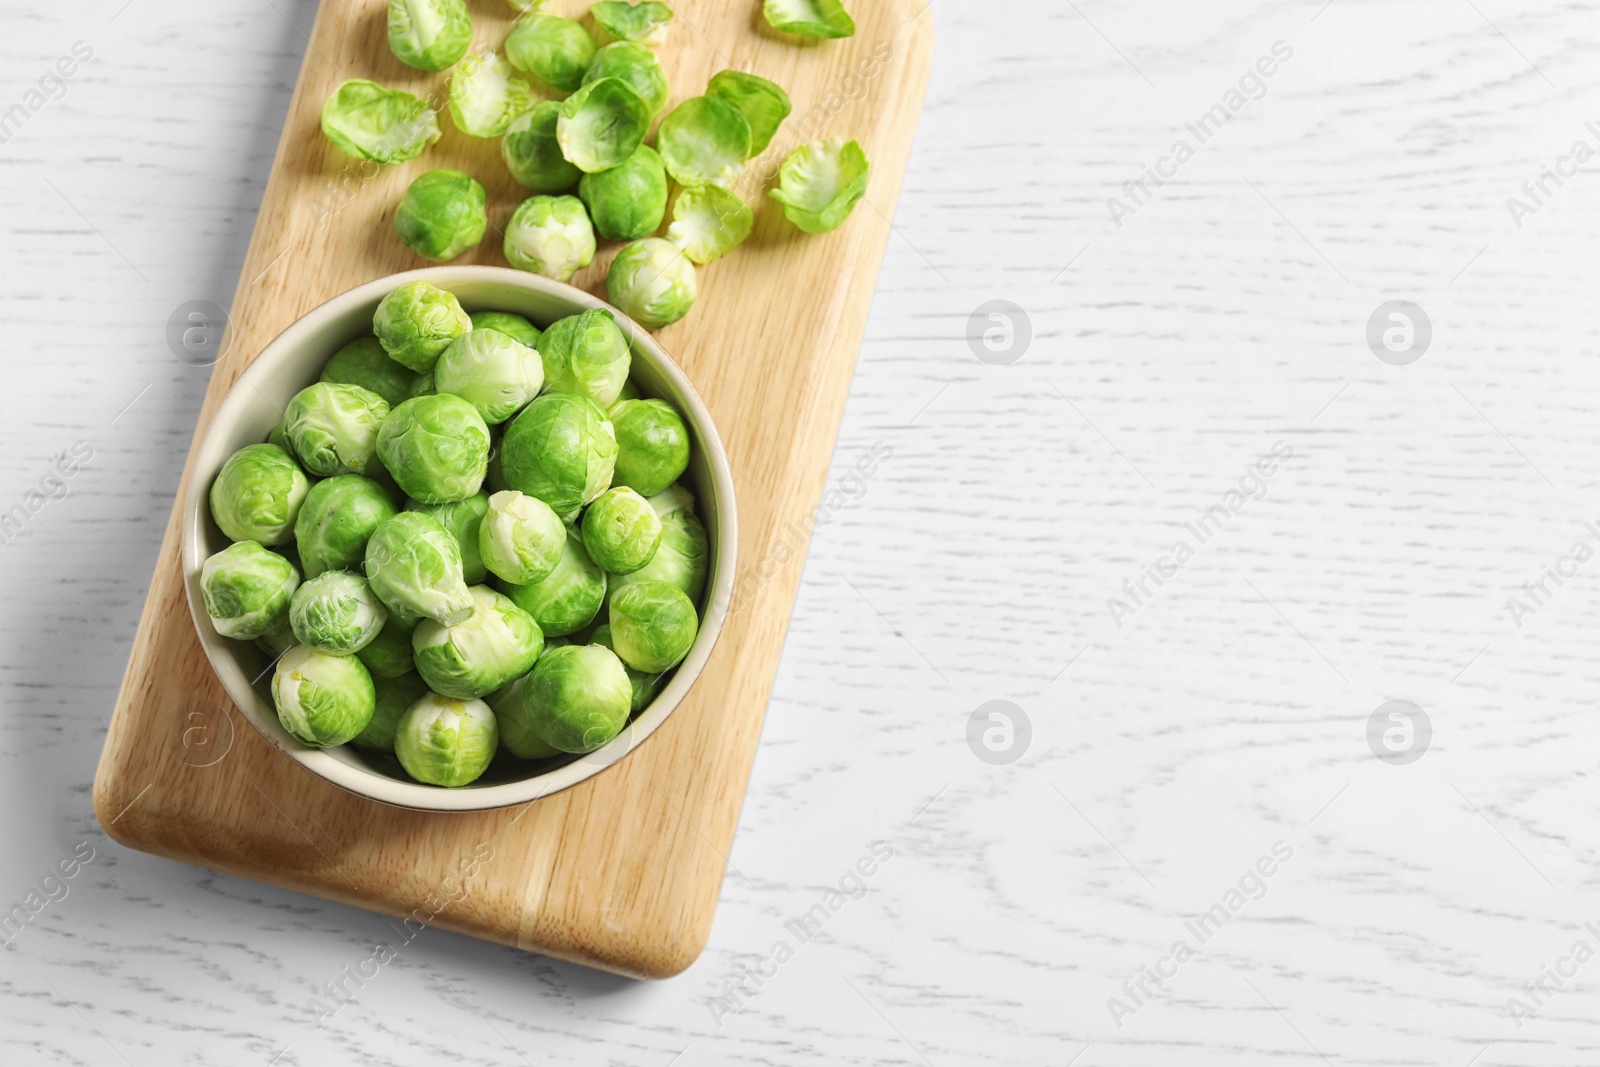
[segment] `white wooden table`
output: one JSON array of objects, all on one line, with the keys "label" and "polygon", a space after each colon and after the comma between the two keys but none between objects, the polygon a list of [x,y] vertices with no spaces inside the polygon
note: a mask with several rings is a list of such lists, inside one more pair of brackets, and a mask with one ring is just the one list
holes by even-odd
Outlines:
[{"label": "white wooden table", "polygon": [[[0,5],[0,109],[24,107],[0,150],[0,507],[26,515],[0,549],[6,608],[0,627],[0,908],[40,906],[0,953],[0,1062],[24,1064],[530,1064],[1268,1064],[1574,1065],[1600,1057],[1598,844],[1600,584],[1600,450],[1599,166],[1568,161],[1576,140],[1600,152],[1600,4],[1470,0],[934,1],[939,43],[934,80],[837,452],[833,519],[815,537],[709,951],[679,980],[643,986],[431,930],[406,943],[383,918],[130,852],[111,843],[90,816],[88,786],[206,378],[164,340],[173,308],[231,294],[313,13],[310,0],[105,0],[46,6]],[[1364,340],[1369,316],[1390,300],[1414,301],[1432,324],[1428,350],[1407,366],[1379,359]],[[1368,743],[1368,717],[1388,700],[1412,701],[1432,732],[1421,758],[1380,760]],[[968,344],[969,315],[992,300],[1014,304],[1007,351]],[[1019,707],[1007,752],[1000,723],[968,724],[976,708],[999,699]],[[338,981],[351,1002],[321,1023],[309,1003]],[[1277,447],[1270,478],[1249,470]]]}]

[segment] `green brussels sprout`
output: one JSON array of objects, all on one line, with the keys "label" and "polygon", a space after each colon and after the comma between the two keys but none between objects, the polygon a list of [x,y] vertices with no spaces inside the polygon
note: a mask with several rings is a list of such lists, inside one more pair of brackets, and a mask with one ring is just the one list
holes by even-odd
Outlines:
[{"label": "green brussels sprout", "polygon": [[647,105],[649,117],[653,119],[665,109],[669,99],[670,91],[666,75],[654,53],[645,45],[619,40],[602,48],[597,53],[583,80],[586,85],[607,77],[615,77],[627,84]]},{"label": "green brussels sprout", "polygon": [[522,13],[532,11],[536,13],[542,10],[548,0],[507,0],[508,5],[512,10]]},{"label": "green brussels sprout", "polygon": [[389,405],[377,394],[358,386],[319,381],[300,391],[288,403],[284,418],[284,426],[295,453],[309,472],[324,477],[348,473],[361,474],[368,468],[374,454],[379,428],[390,413]]},{"label": "green brussels sprout", "polygon": [[646,328],[657,329],[678,321],[688,313],[698,295],[698,282],[694,265],[677,245],[661,238],[646,238],[625,247],[613,260],[607,276],[607,292],[610,302]]},{"label": "green brussels sprout", "polygon": [[671,486],[686,471],[690,456],[690,439],[688,430],[681,416],[668,402],[659,399],[619,401],[608,413],[618,441],[618,449],[612,486],[626,486],[646,497],[652,497]]},{"label": "green brussels sprout", "polygon": [[[637,713],[643,710],[661,689],[666,677],[664,673],[652,674],[635,670],[623,663],[632,691],[631,712]],[[601,646],[615,652],[610,624],[601,624],[591,632],[588,643]]]},{"label": "green brussels sprout", "polygon": [[271,444],[245,446],[236,452],[224,463],[209,492],[210,511],[218,527],[231,541],[254,541],[268,546],[281,544],[291,540],[296,519],[309,490],[309,480],[287,450]]},{"label": "green brussels sprout", "polygon": [[628,4],[619,0],[600,0],[591,6],[590,12],[598,26],[619,41],[631,41],[659,47],[664,41],[666,27],[673,17],[673,12],[666,4],[652,0]]},{"label": "green brussels sprout", "polygon": [[282,449],[293,458],[292,446],[288,441],[283,422],[281,418],[268,435],[266,443],[273,445]]},{"label": "green brussels sprout", "polygon": [[536,98],[527,82],[515,76],[510,64],[492,51],[467,56],[451,77],[449,92],[449,108],[456,127],[467,135],[480,138],[497,138],[505,134],[514,118],[534,105]]},{"label": "green brussels sprout", "polygon": [[350,744],[360,750],[377,755],[393,755],[398,723],[406,711],[429,693],[427,686],[415,672],[409,670],[409,657],[407,671],[392,677],[374,676],[375,708],[373,716],[361,733],[351,739]]},{"label": "green brussels sprout", "polygon": [[490,440],[489,429],[473,405],[455,394],[441,393],[406,400],[394,410],[384,422],[377,436],[377,452],[384,466],[410,498],[424,504],[443,504],[461,500],[479,492],[486,472]]},{"label": "green brussels sprout", "polygon": [[465,0],[389,0],[387,19],[388,44],[395,57],[408,66],[425,71],[435,72],[447,69],[466,54],[472,39],[472,27]]},{"label": "green brussels sprout", "polygon": [[349,741],[365,730],[375,711],[376,697],[373,681],[365,666],[353,655],[331,655],[300,644],[285,652],[276,665],[271,688],[280,723],[289,734],[304,745],[317,748],[338,746]]},{"label": "green brussels sprout", "polygon": [[504,475],[510,487],[546,502],[565,522],[610,486],[616,453],[615,434],[603,411],[589,398],[569,393],[546,393],[529,404],[508,426],[501,443]]},{"label": "green brussels sprout", "polygon": [[650,106],[632,87],[618,78],[606,77],[585,85],[562,103],[557,125],[557,138],[564,156],[581,171],[592,173],[620,165],[637,150],[649,129],[652,117]]},{"label": "green brussels sprout", "polygon": [[695,606],[686,594],[675,586],[662,581],[638,581],[627,584],[610,598],[608,617],[617,654],[627,665],[648,673],[660,673],[677,665],[692,647],[698,631],[699,619]]},{"label": "green brussels sprout", "polygon": [[508,419],[539,394],[544,382],[544,371],[540,353],[498,330],[475,328],[452,343],[440,357],[435,369],[435,385],[439,392],[457,396],[472,404],[487,425],[496,425]]},{"label": "green brussels sprout", "polygon": [[673,221],[667,233],[667,240],[679,246],[693,263],[703,265],[712,262],[729,252],[748,237],[753,229],[754,217],[752,209],[736,194],[715,185],[701,185],[682,190],[673,208]]},{"label": "green brussels sprout", "polygon": [[[385,624],[373,640],[355,653],[367,667],[374,678],[395,678],[413,671],[412,634],[417,625],[416,620],[403,618],[395,613],[390,613]],[[383,695],[380,688],[380,702]]]},{"label": "green brussels sprout", "polygon": [[440,262],[452,259],[481,241],[487,228],[486,191],[482,185],[463,172],[442,168],[426,172],[410,184],[396,211],[394,228],[406,247],[422,257]]},{"label": "green brussels sprout", "polygon": [[578,183],[583,173],[564,157],[556,134],[561,105],[559,101],[543,101],[515,118],[510,125],[501,145],[502,157],[514,180],[536,193],[551,194],[563,192]]},{"label": "green brussels sprout", "polygon": [[668,196],[668,183],[664,166],[656,150],[642,144],[626,161],[608,170],[584,175],[579,186],[579,195],[587,207],[597,231],[608,239],[623,241],[633,240],[654,232],[660,226],[665,214]]},{"label": "green brussels sprout", "polygon": [[620,403],[626,400],[641,399],[642,395],[638,387],[630,377],[624,384],[618,395],[618,399],[616,403]]},{"label": "green brussels sprout", "polygon": [[612,740],[627,723],[632,704],[632,688],[621,660],[610,650],[598,645],[571,645],[553,649],[537,663],[525,686],[523,716],[535,735],[559,751],[582,754],[594,751]]},{"label": "green brussels sprout", "polygon": [[451,788],[465,786],[478,779],[488,767],[498,747],[498,729],[494,714],[483,701],[457,699],[428,692],[404,713],[397,724],[394,742],[395,754],[408,774],[420,782]]},{"label": "green brussels sprout", "polygon": [[371,589],[366,579],[350,570],[326,571],[301,585],[293,596],[290,607],[290,620],[295,636],[303,645],[333,655],[351,655],[371,642],[382,629],[387,619],[387,611]]},{"label": "green brussels sprout", "polygon": [[587,31],[576,21],[549,15],[537,14],[519,19],[505,43],[505,49],[511,65],[519,71],[532,73],[547,85],[566,93],[574,92],[579,86],[598,49]]},{"label": "green brussels sprout", "polygon": [[471,330],[471,321],[454,294],[440,289],[424,281],[413,281],[401,285],[384,297],[374,314],[374,332],[391,358],[414,371],[425,373],[432,372],[438,357],[451,341]]},{"label": "green brussels sprout", "polygon": [[765,150],[784,121],[792,113],[792,104],[785,90],[770,80],[736,70],[724,70],[713,76],[708,85],[706,95],[724,100],[737,108],[750,126],[752,137],[748,158],[752,158]]},{"label": "green brussels sprout", "polygon": [[537,349],[543,333],[525,317],[507,312],[488,311],[471,313],[470,318],[474,330],[489,329],[502,333],[528,348]]},{"label": "green brussels sprout", "polygon": [[301,559],[305,577],[310,580],[327,571],[357,568],[364,560],[368,540],[379,525],[396,514],[397,510],[389,494],[376,482],[365,476],[349,474],[327,478],[312,486],[300,510],[294,529],[296,547]]},{"label": "green brussels sprout", "polygon": [[592,262],[597,247],[593,230],[581,201],[571,196],[550,197],[541,195],[528,198],[514,212],[505,229],[503,251],[511,266],[563,282],[569,280],[576,271]]},{"label": "green brussels sprout", "polygon": [[413,500],[407,503],[406,510],[432,515],[451,533],[461,551],[464,579],[470,585],[480,584],[487,579],[488,573],[479,551],[479,530],[488,510],[489,494],[482,490],[461,500],[440,505],[425,505]]},{"label": "green brussels sprout", "polygon": [[384,165],[412,160],[441,137],[436,115],[423,100],[405,91],[387,89],[366,79],[352,79],[344,82],[325,102],[321,111],[321,128],[327,139],[346,156]]},{"label": "green brussels sprout", "polygon": [[777,30],[807,37],[827,39],[852,37],[855,32],[855,24],[839,0],[764,0],[763,10],[767,22]]},{"label": "green brussels sprout", "polygon": [[502,594],[482,585],[469,588],[476,608],[471,616],[463,621],[446,627],[428,619],[421,621],[412,636],[415,667],[434,692],[464,700],[484,696],[530,671],[543,649],[543,634],[533,617]]},{"label": "green brussels sprout", "polygon": [[867,158],[857,141],[845,142],[837,138],[803,144],[789,156],[780,168],[778,185],[767,194],[781,204],[789,221],[807,234],[827,233],[841,225],[864,195],[869,169]]},{"label": "green brussels sprout", "polygon": [[[419,375],[389,357],[376,337],[367,336],[345,345],[326,364],[320,376],[319,381],[358,386],[379,395],[392,407],[408,397]],[[274,433],[281,432],[282,423]]]},{"label": "green brussels sprout", "polygon": [[656,553],[645,567],[626,575],[608,575],[608,595],[613,596],[627,585],[645,581],[665,582],[681,590],[694,602],[698,602],[705,586],[709,564],[709,544],[705,529],[693,512],[693,497],[685,488],[676,485],[648,499],[662,521],[662,538]]},{"label": "green brussels sprout", "polygon": [[627,381],[631,368],[631,348],[627,337],[618,325],[612,312],[603,308],[589,310],[555,321],[545,333],[540,349],[543,365],[545,391],[551,393],[571,393],[588,397],[603,409],[613,404]]},{"label": "green brussels sprout", "polygon": [[645,566],[657,551],[662,535],[661,519],[645,499],[631,488],[617,487],[609,490],[596,499],[583,514],[581,529],[583,543],[590,558],[609,574],[628,574]]},{"label": "green brussels sprout", "polygon": [[412,399],[418,397],[435,395],[437,391],[433,371],[418,375],[406,399]]},{"label": "green brussels sprout", "polygon": [[505,584],[504,591],[507,597],[532,616],[547,637],[560,637],[575,633],[593,621],[605,599],[607,581],[605,573],[589,559],[577,534],[568,529],[561,558],[554,569],[541,581],[528,585]]},{"label": "green brussels sprout", "polygon": [[527,727],[523,713],[528,675],[524,675],[484,698],[494,714],[497,721],[501,748],[522,759],[546,759],[560,755],[560,751],[544,742]]},{"label": "green brussels sprout", "polygon": [[217,633],[224,637],[247,640],[280,634],[287,627],[290,601],[300,580],[293,565],[285,557],[269,551],[255,541],[244,540],[235,543],[208,558],[201,569],[200,586],[205,609]]},{"label": "green brussels sprout", "polygon": [[463,576],[460,548],[452,534],[433,516],[417,512],[401,512],[378,527],[368,544],[364,568],[371,587],[390,612],[408,621],[428,618],[447,626],[463,621],[474,612],[474,601]]},{"label": "green brussels sprout", "polygon": [[530,585],[541,581],[549,575],[560,561],[566,544],[566,531],[558,516],[543,500],[512,490],[497,492],[488,498],[488,509],[479,529],[479,553],[488,570],[503,580],[518,585]]},{"label": "green brussels sprout", "polygon": [[685,100],[663,119],[658,130],[657,145],[667,171],[682,186],[730,183],[750,157],[753,134],[749,123],[737,106],[719,97],[700,96]]}]

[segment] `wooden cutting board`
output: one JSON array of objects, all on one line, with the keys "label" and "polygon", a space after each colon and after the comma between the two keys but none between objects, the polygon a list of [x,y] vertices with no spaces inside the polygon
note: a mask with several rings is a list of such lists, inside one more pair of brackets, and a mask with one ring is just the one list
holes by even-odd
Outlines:
[{"label": "wooden cutting board", "polygon": [[[168,525],[94,784],[95,812],[111,836],[134,848],[626,975],[656,978],[677,974],[694,961],[706,943],[805,553],[798,534],[823,485],[927,83],[933,35],[924,0],[856,0],[857,36],[823,43],[777,34],[763,22],[759,3],[680,0],[667,44],[658,50],[678,101],[702,92],[711,74],[729,67],[756,72],[787,87],[796,111],[755,166],[773,172],[788,146],[831,135],[860,140],[873,165],[865,200],[840,230],[814,238],[792,228],[758,183],[740,190],[756,205],[756,232],[737,252],[701,271],[701,297],[688,318],[658,334],[707,400],[734,468],[739,508],[739,595],[714,655],[692,692],[658,732],[617,766],[566,792],[520,808],[449,816],[395,809],[345,793],[282,757],[236,710],[209,669],[191,622],[180,573],[177,509]],[[429,168],[452,167],[472,173],[489,189],[491,230],[483,244],[456,262],[504,265],[498,232],[526,193],[508,177],[495,142],[469,139],[442,114],[443,139],[417,160],[386,169],[347,160],[321,137],[320,104],[344,78],[362,77],[425,96],[443,92],[447,78],[406,69],[386,49],[384,0],[324,0],[317,16],[231,311],[231,324],[198,420],[197,440],[233,381],[270,339],[315,305],[362,282],[425,264],[402,247],[392,229],[393,207],[410,181]],[[470,0],[479,47],[501,47],[514,16],[502,0]],[[609,243],[573,283],[603,297],[605,271],[618,246]],[[579,18],[585,0],[555,0],[548,12]]]}]

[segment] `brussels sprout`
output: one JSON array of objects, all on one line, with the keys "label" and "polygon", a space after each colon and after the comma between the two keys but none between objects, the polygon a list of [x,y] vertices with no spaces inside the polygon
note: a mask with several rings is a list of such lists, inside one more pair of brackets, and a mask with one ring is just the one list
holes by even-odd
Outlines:
[{"label": "brussels sprout", "polygon": [[537,349],[541,338],[541,331],[523,316],[504,312],[489,311],[471,313],[470,318],[474,330],[487,329],[498,331],[527,347]]},{"label": "brussels sprout", "polygon": [[544,742],[527,727],[524,717],[523,708],[528,675],[523,675],[484,699],[494,713],[499,730],[500,748],[522,759],[545,759],[560,755],[560,751]]},{"label": "brussels sprout", "polygon": [[434,373],[431,371],[418,375],[407,397],[409,399],[418,397],[435,395],[437,391]]},{"label": "brussels sprout", "polygon": [[[406,619],[395,613],[390,613],[385,624],[373,640],[355,653],[367,667],[374,678],[395,678],[411,672],[414,668],[411,638],[417,624],[416,620]],[[380,702],[383,695],[380,688]]]},{"label": "brussels sprout", "polygon": [[325,102],[321,111],[321,128],[327,139],[346,156],[383,164],[392,164],[413,159],[441,137],[436,115],[423,100],[407,92],[387,89],[366,79],[352,79],[344,82]]},{"label": "brussels sprout", "polygon": [[605,77],[587,84],[562,103],[557,125],[557,136],[563,155],[581,171],[592,173],[620,165],[637,150],[649,128],[652,117],[649,104],[624,81],[613,77]]},{"label": "brussels sprout", "polygon": [[607,291],[610,302],[643,326],[652,329],[660,328],[680,320],[689,311],[698,295],[698,283],[695,268],[682,249],[667,240],[656,238],[646,238],[625,247],[614,259],[607,275]]},{"label": "brussels sprout", "polygon": [[449,91],[449,108],[456,127],[467,135],[482,138],[501,137],[506,133],[513,119],[533,106],[536,99],[527,82],[515,76],[511,65],[503,58],[491,51],[468,56],[452,75]]},{"label": "brussels sprout", "polygon": [[291,540],[296,519],[309,489],[309,480],[287,450],[271,444],[257,444],[240,449],[225,462],[212,485],[209,495],[210,512],[218,527],[232,541],[252,540],[268,546],[281,544]]},{"label": "brussels sprout", "polygon": [[607,581],[605,573],[589,559],[577,534],[568,529],[561,559],[545,579],[530,585],[505,584],[504,593],[515,603],[533,617],[546,637],[559,637],[575,633],[593,621],[605,598]]},{"label": "brussels sprout", "polygon": [[368,543],[365,567],[370,586],[390,611],[409,621],[428,618],[447,626],[463,621],[474,612],[474,601],[463,576],[460,548],[452,535],[435,517],[418,512],[402,512],[379,526]]},{"label": "brussels sprout", "polygon": [[596,229],[602,235],[612,240],[629,241],[652,233],[660,226],[665,214],[668,195],[667,176],[659,155],[647,145],[641,145],[626,161],[611,169],[583,176],[579,186],[579,194],[589,211]]},{"label": "brussels sprout", "polygon": [[395,753],[405,771],[420,782],[447,787],[465,786],[479,778],[488,767],[498,747],[498,729],[494,714],[484,702],[476,699],[463,700],[428,692],[406,711],[397,723],[394,741]]},{"label": "brussels sprout", "polygon": [[408,397],[418,375],[389,357],[375,336],[367,336],[345,345],[326,363],[319,381],[359,386],[379,395],[392,407]]},{"label": "brussels sprout", "polygon": [[783,122],[792,113],[792,104],[785,90],[773,82],[755,75],[735,70],[724,70],[713,76],[708,85],[706,95],[724,100],[738,108],[751,128],[752,138],[750,157],[758,155],[766,149]]},{"label": "brussels sprout", "polygon": [[388,493],[376,482],[363,476],[350,474],[332,477],[318,482],[308,493],[295,524],[295,542],[306,578],[311,579],[327,571],[357,568],[364,561],[367,542],[378,526],[396,514],[397,510]]},{"label": "brussels sprout", "polygon": [[495,329],[475,329],[453,342],[440,357],[435,370],[435,384],[439,392],[456,395],[470,403],[488,425],[497,425],[512,416],[539,393],[544,381],[544,371],[540,353]]},{"label": "brussels sprout", "polygon": [[280,634],[287,626],[290,601],[300,580],[293,565],[284,557],[269,551],[255,541],[244,540],[235,543],[208,558],[202,566],[200,582],[203,603],[217,633],[224,637],[246,640]]},{"label": "brussels sprout", "polygon": [[487,425],[472,404],[454,394],[440,393],[407,400],[395,409],[384,422],[377,438],[377,452],[385,467],[409,497],[423,504],[446,504],[477,494],[486,473],[490,437]]},{"label": "brussels sprout", "polygon": [[600,49],[582,81],[586,85],[607,77],[615,77],[627,84],[647,105],[649,117],[653,119],[664,110],[669,100],[670,90],[665,73],[652,51],[645,45],[619,40]]},{"label": "brussels sprout", "polygon": [[628,340],[609,309],[592,309],[558,320],[545,332],[540,349],[543,363],[545,391],[551,393],[572,393],[588,397],[603,409],[613,404],[627,381],[631,366],[631,350]]},{"label": "brussels sprout", "polygon": [[586,30],[576,21],[549,15],[537,14],[519,19],[505,43],[505,49],[511,65],[517,70],[531,73],[548,85],[567,94],[577,90],[597,51],[596,45]]},{"label": "brussels sprout", "polygon": [[374,714],[366,727],[349,742],[356,748],[377,755],[392,755],[399,721],[408,709],[429,693],[427,686],[415,672],[409,670],[409,657],[407,671],[393,677],[373,676],[376,697]]},{"label": "brussels sprout", "polygon": [[846,38],[855,35],[855,24],[839,0],[764,0],[764,16],[770,25],[781,31],[814,38]]},{"label": "brussels sprout", "polygon": [[610,650],[598,645],[570,645],[551,650],[535,667],[525,687],[523,714],[527,724],[538,737],[562,752],[589,753],[611,741],[627,723],[632,704],[632,688],[621,660]]},{"label": "brussels sprout", "polygon": [[401,285],[384,297],[374,314],[374,332],[390,357],[416,372],[431,372],[439,356],[450,342],[471,329],[471,321],[454,294],[422,281],[413,281]]},{"label": "brussels sprout", "polygon": [[479,529],[479,551],[487,569],[503,580],[518,585],[539,583],[552,572],[561,559],[566,544],[566,531],[558,516],[544,501],[513,490],[497,492],[488,498],[488,510]]},{"label": "brussels sprout", "polygon": [[[635,670],[623,663],[632,691],[631,711],[635,713],[643,710],[660,690],[665,679],[665,673],[652,674]],[[594,629],[590,635],[588,643],[604,647],[615,652],[610,624],[602,624]]]},{"label": "brussels sprout", "polygon": [[512,266],[563,282],[569,280],[575,272],[592,261],[596,248],[594,232],[581,201],[571,196],[550,197],[541,195],[529,198],[519,205],[506,226],[503,251]]},{"label": "brussels sprout", "polygon": [[451,534],[461,551],[464,579],[470,585],[479,584],[487,579],[487,571],[479,551],[480,527],[488,509],[489,495],[482,490],[461,500],[441,505],[425,505],[413,500],[407,503],[406,510],[433,515]]},{"label": "brussels sprout", "polygon": [[682,190],[673,208],[673,221],[667,233],[667,239],[682,248],[686,256],[696,264],[704,265],[720,258],[746,239],[752,231],[754,220],[753,210],[736,194],[715,185],[701,185]]},{"label": "brussels sprout", "polygon": [[610,598],[609,618],[617,654],[627,665],[648,673],[660,673],[677,665],[690,650],[697,634],[699,621],[694,604],[684,592],[673,585],[658,581],[639,581],[627,584]]},{"label": "brussels sprout", "polygon": [[472,27],[465,0],[388,0],[387,35],[391,51],[404,64],[424,71],[443,71],[466,55],[472,39]]},{"label": "brussels sprout", "polygon": [[369,723],[375,711],[376,699],[373,682],[365,666],[354,656],[329,654],[301,645],[290,649],[278,661],[271,685],[273,699],[282,726],[296,740],[310,747],[331,747],[346,743],[361,733]]},{"label": "brussels sprout", "polygon": [[297,639],[306,646],[332,655],[350,655],[369,644],[379,633],[387,619],[387,611],[371,590],[366,579],[350,571],[339,570],[326,572],[305,582],[294,594],[290,607],[290,623]]},{"label": "brussels sprout", "polygon": [[845,142],[836,138],[811,142],[796,149],[780,167],[778,186],[769,191],[769,196],[781,204],[789,221],[806,233],[817,234],[828,232],[839,227],[865,193],[869,167],[865,153],[856,141]]},{"label": "brussels sprout", "polygon": [[709,563],[709,546],[705,529],[693,512],[693,497],[681,486],[674,486],[648,499],[662,520],[662,540],[654,556],[646,566],[629,574],[608,576],[608,596],[614,596],[627,585],[645,581],[661,581],[682,590],[691,601],[698,602],[705,585]]},{"label": "brussels sprout", "polygon": [[646,500],[631,488],[619,487],[609,490],[596,499],[583,514],[581,531],[585,549],[592,560],[610,574],[628,574],[645,566],[655,554],[661,539],[662,527],[659,517]]},{"label": "brussels sprout", "polygon": [[652,497],[671,486],[687,469],[690,453],[690,439],[687,427],[679,414],[668,402],[659,399],[619,401],[608,413],[618,442],[618,450],[612,485],[629,487],[645,497]]},{"label": "brussels sprout", "polygon": [[548,0],[507,0],[509,6],[512,10],[522,13],[532,11],[536,13],[543,9]]},{"label": "brussels sprout", "polygon": [[282,449],[293,458],[292,447],[287,438],[283,421],[281,419],[268,434],[266,443],[273,445]]},{"label": "brussels sprout", "polygon": [[546,393],[532,402],[509,424],[502,439],[503,473],[510,487],[545,501],[565,522],[610,486],[616,453],[615,434],[603,411],[589,398],[567,393]]},{"label": "brussels sprout", "polygon": [[543,634],[533,617],[502,594],[481,585],[470,589],[476,609],[466,621],[446,626],[424,619],[412,636],[415,666],[433,692],[466,700],[483,696],[530,671],[543,649]]},{"label": "brussels sprout", "polygon": [[511,124],[501,144],[502,158],[516,181],[536,193],[551,194],[562,192],[577,184],[583,173],[564,157],[556,134],[561,104],[557,101],[543,101],[517,117]]},{"label": "brussels sprout", "polygon": [[394,228],[406,247],[424,258],[440,262],[452,259],[480,242],[487,228],[486,193],[482,185],[465,173],[448,169],[436,169],[423,174],[409,186],[396,211]]},{"label": "brussels sprout", "polygon": [[627,400],[641,399],[642,395],[637,385],[630,378],[623,386],[618,395],[617,403]]},{"label": "brussels sprout", "polygon": [[663,119],[658,131],[657,146],[668,172],[680,185],[729,184],[751,155],[753,136],[750,125],[738,107],[722,98],[701,96],[687,99]]},{"label": "brussels sprout", "polygon": [[379,428],[389,414],[389,405],[377,394],[358,386],[319,381],[300,391],[289,401],[284,418],[285,430],[296,454],[309,472],[321,476],[365,472],[373,456]]},{"label": "brussels sprout", "polygon": [[590,11],[597,25],[619,41],[631,41],[656,46],[664,43],[666,26],[674,16],[667,4],[651,0],[629,4],[620,0],[600,0],[591,6]]}]

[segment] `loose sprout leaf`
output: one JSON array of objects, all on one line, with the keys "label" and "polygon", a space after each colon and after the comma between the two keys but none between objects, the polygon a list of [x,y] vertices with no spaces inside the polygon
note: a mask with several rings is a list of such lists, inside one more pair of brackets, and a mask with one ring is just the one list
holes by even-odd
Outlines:
[{"label": "loose sprout leaf", "polygon": [[658,131],[658,149],[669,173],[680,185],[727,184],[733,180],[751,154],[752,133],[750,125],[736,106],[721,98],[702,96],[687,99],[663,119]]},{"label": "loose sprout leaf", "polygon": [[855,32],[855,24],[839,0],[764,0],[764,14],[767,22],[777,30],[807,37],[828,39],[852,37]]},{"label": "loose sprout leaf", "polygon": [[770,197],[783,205],[786,217],[802,231],[813,234],[829,232],[841,224],[864,194],[869,168],[867,158],[857,141],[830,140],[809,142],[794,151],[780,168],[779,185],[768,193]]},{"label": "loose sprout leaf", "polygon": [[562,104],[557,126],[557,137],[565,158],[579,169],[587,173],[599,172],[620,165],[636,151],[648,130],[651,118],[648,103],[619,78],[606,77],[584,86]]},{"label": "loose sprout leaf", "polygon": [[776,132],[792,111],[791,99],[780,86],[764,78],[734,70],[725,70],[712,77],[706,95],[724,100],[738,108],[750,126],[752,135],[749,157],[758,155],[767,148]]},{"label": "loose sprout leaf", "polygon": [[463,57],[471,45],[472,27],[465,0],[389,0],[387,16],[388,41],[393,54],[408,66],[427,71],[444,71]]},{"label": "loose sprout leaf", "polygon": [[583,80],[586,85],[606,77],[615,77],[623,81],[645,100],[652,118],[666,108],[670,93],[666,75],[654,53],[644,45],[625,41],[619,41],[600,49]]},{"label": "loose sprout leaf", "polygon": [[579,182],[583,173],[563,157],[557,134],[561,103],[557,101],[542,101],[513,120],[501,144],[502,157],[514,179],[532,192],[547,194],[564,192]]},{"label": "loose sprout leaf", "polygon": [[589,9],[597,24],[618,41],[631,41],[655,46],[662,43],[667,25],[675,15],[666,4],[649,0],[638,3],[627,3],[620,0],[600,0]]},{"label": "loose sprout leaf", "polygon": [[344,82],[324,103],[321,113],[321,126],[326,137],[346,156],[391,165],[414,158],[442,136],[435,113],[418,97],[400,90],[391,90],[364,79],[352,79]]},{"label": "loose sprout leaf", "polygon": [[502,137],[515,117],[533,107],[536,98],[527,82],[515,76],[509,62],[491,51],[467,56],[452,75],[449,92],[449,108],[456,127],[470,136],[482,138]]},{"label": "loose sprout leaf", "polygon": [[705,265],[725,255],[749,236],[753,226],[753,211],[740,197],[718,186],[704,185],[687,188],[680,193],[673,210],[673,221],[667,233],[667,239],[682,248],[689,259],[699,265]]},{"label": "loose sprout leaf", "polygon": [[536,14],[519,19],[504,45],[510,63],[517,70],[531,73],[547,84],[563,92],[572,92],[578,89],[597,52],[595,43],[586,30],[575,21],[554,16]]}]

